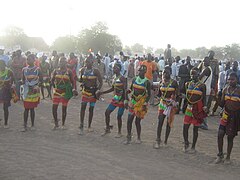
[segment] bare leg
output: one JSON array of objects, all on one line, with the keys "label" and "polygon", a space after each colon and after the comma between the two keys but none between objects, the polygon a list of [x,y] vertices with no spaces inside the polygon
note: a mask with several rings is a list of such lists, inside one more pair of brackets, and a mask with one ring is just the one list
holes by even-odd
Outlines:
[{"label": "bare leg", "polygon": [[84,122],[85,112],[87,104],[86,103],[82,103],[81,105],[80,118],[80,129],[83,129]]},{"label": "bare leg", "polygon": [[9,107],[8,104],[4,103],[3,105],[4,115],[4,125],[7,126],[8,124],[9,111],[8,108]]},{"label": "bare leg", "polygon": [[24,112],[24,128],[26,131],[28,118],[29,110],[30,109],[25,109]]},{"label": "bare leg", "polygon": [[219,129],[218,132],[218,152],[217,156],[218,156],[216,160],[215,161],[216,165],[217,164],[222,162],[224,157],[223,152],[223,140],[225,135],[225,131],[221,129]]},{"label": "bare leg", "polygon": [[164,144],[167,144],[167,142],[171,129],[171,128],[168,122],[167,123],[166,128],[165,139]]},{"label": "bare leg", "polygon": [[65,122],[67,114],[67,106],[62,106],[62,126],[65,126]]},{"label": "bare leg", "polygon": [[53,104],[52,109],[53,119],[54,117],[55,128],[59,127],[58,126],[57,112],[58,106],[57,104]]},{"label": "bare leg", "polygon": [[189,129],[190,125],[191,124],[184,124],[183,129],[183,133],[184,141],[185,147],[184,145],[185,150],[189,147],[188,134]]},{"label": "bare leg", "polygon": [[35,113],[35,111],[33,107],[32,109],[30,109],[31,125],[33,127],[34,127]]},{"label": "bare leg", "polygon": [[125,144],[129,144],[131,141],[131,133],[133,120],[135,116],[131,114],[128,115],[127,126],[127,142],[126,140]]},{"label": "bare leg", "polygon": [[49,96],[51,100],[52,99],[51,90],[50,86],[47,86],[46,88],[48,92],[48,98]]},{"label": "bare leg", "polygon": [[195,149],[195,147],[198,137],[198,126],[194,126],[193,129],[193,138],[192,149]]},{"label": "bare leg", "polygon": [[118,127],[118,134],[121,134],[122,124],[122,115],[117,115]]},{"label": "bare leg", "polygon": [[161,138],[161,134],[163,123],[164,123],[165,115],[161,114],[159,114],[158,119],[157,135],[157,140],[156,140],[160,145]]},{"label": "bare leg", "polygon": [[41,87],[42,99],[45,99],[44,92],[44,87],[42,85]]},{"label": "bare leg", "polygon": [[232,136],[228,135],[227,140],[228,140],[227,151],[227,155],[226,159],[229,160],[230,160],[230,157],[233,146],[233,141],[235,136]]},{"label": "bare leg", "polygon": [[141,118],[137,117],[136,118],[135,122],[137,133],[138,138],[137,136],[138,140],[141,140],[141,136],[140,138],[141,134]]},{"label": "bare leg", "polygon": [[91,128],[91,125],[93,117],[94,108],[95,107],[91,106],[89,108],[89,115],[88,128]]}]

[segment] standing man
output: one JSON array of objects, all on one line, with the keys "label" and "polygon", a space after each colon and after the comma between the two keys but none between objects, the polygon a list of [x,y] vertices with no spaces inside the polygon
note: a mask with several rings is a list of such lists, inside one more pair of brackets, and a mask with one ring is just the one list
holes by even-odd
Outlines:
[{"label": "standing man", "polygon": [[[145,75],[145,76],[149,81],[152,86],[153,82],[153,74],[156,69],[156,65],[155,64],[152,60],[152,55],[149,53],[148,52],[147,58],[148,59],[144,61],[143,60],[142,65],[145,65],[147,68]],[[151,106],[152,105],[154,104],[153,100],[154,102],[154,94],[152,89],[151,92],[151,96],[149,101]]]},{"label": "standing man", "polygon": [[[212,83],[212,77],[213,75],[212,70],[210,66],[210,60],[208,56],[206,57],[205,57],[203,61],[203,65],[204,67],[202,68],[202,72],[201,72],[199,77],[200,81],[206,85],[206,98],[207,104],[211,95],[212,89],[211,87]],[[205,117],[203,124],[199,127],[206,130],[208,129],[208,127],[207,120]],[[208,110],[209,112],[209,108],[207,108]]]},{"label": "standing man", "polygon": [[134,66],[135,76],[137,76],[139,71],[138,71],[140,67],[140,57],[139,56],[137,57],[136,58],[134,62]]},{"label": "standing man", "polygon": [[[185,83],[189,81],[190,81],[190,72],[193,67],[191,64],[191,57],[189,56],[187,56],[186,61],[186,63],[180,66],[179,71],[178,77],[180,78],[179,84],[179,88],[181,95],[179,99],[179,109],[177,113],[179,113],[180,109],[181,109],[181,105],[183,98],[184,95],[186,94],[185,89]],[[187,102],[186,99],[184,99],[184,103],[182,109],[182,111],[184,114],[187,106]]]},{"label": "standing man", "polygon": [[89,115],[88,128],[88,132],[92,132],[91,125],[93,117],[94,109],[96,102],[96,92],[102,88],[103,83],[101,75],[98,69],[94,68],[93,67],[93,60],[94,62],[93,55],[91,54],[86,58],[85,62],[85,66],[84,67],[80,69],[80,78],[79,76],[80,83],[82,83],[83,90],[82,91],[82,98],[80,114],[80,130],[79,135],[83,135],[84,121],[85,113],[88,102],[89,104]]},{"label": "standing man", "polygon": [[172,59],[171,46],[169,43],[167,46],[167,49],[165,49],[164,54],[164,58],[166,63],[171,67],[172,63]]},{"label": "standing man", "polygon": [[104,61],[103,62],[105,65],[105,71],[106,79],[108,79],[109,71],[109,67],[110,61],[111,61],[108,53],[106,53],[104,57]]},{"label": "standing man", "polygon": [[212,76],[211,89],[211,93],[208,100],[207,104],[207,108],[210,109],[211,107],[212,101],[217,99],[217,95],[218,87],[217,89],[218,84],[219,72],[219,65],[218,60],[214,58],[215,52],[211,50],[208,52],[208,56],[210,61],[210,66],[212,70]]},{"label": "standing man", "polygon": [[174,61],[171,67],[172,71],[171,75],[172,79],[177,80],[179,79],[177,79],[178,77],[180,65],[179,60],[180,62],[180,56],[176,56],[175,59],[173,57]]}]

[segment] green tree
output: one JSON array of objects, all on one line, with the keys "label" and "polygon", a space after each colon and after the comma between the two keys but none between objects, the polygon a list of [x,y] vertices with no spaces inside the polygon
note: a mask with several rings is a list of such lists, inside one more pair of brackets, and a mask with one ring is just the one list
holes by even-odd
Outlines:
[{"label": "green tree", "polygon": [[143,45],[142,45],[138,43],[137,43],[132,46],[131,47],[133,53],[144,53],[144,49]]},{"label": "green tree", "polygon": [[21,28],[13,26],[8,26],[4,31],[4,35],[0,37],[0,44],[5,46],[10,49],[15,47],[16,46],[20,46],[23,51],[25,51],[34,48],[40,51],[42,50],[43,51],[48,50],[49,47],[41,37],[28,37]]},{"label": "green tree", "polygon": [[239,44],[234,43],[230,45],[226,45],[223,50],[223,51],[225,58],[231,60],[229,61],[239,60],[240,58],[240,48]]},{"label": "green tree", "polygon": [[21,28],[14,26],[10,26],[6,28],[4,32],[4,36],[2,38],[3,44],[6,46],[11,48],[17,45],[20,45],[22,49],[22,50],[26,50],[30,48],[29,40],[27,36]]},{"label": "green tree", "polygon": [[207,56],[209,50],[205,47],[199,47],[195,49],[196,53],[196,57],[195,58],[203,59],[203,58]]},{"label": "green tree", "polygon": [[212,50],[215,52],[215,58],[219,60],[223,60],[224,58],[224,47],[220,47],[214,46],[209,49]]},{"label": "green tree", "polygon": [[157,55],[160,55],[161,53],[162,57],[164,53],[164,49],[163,48],[160,48],[156,49],[154,53]]},{"label": "green tree", "polygon": [[123,49],[123,53],[124,51],[128,56],[132,56],[133,55],[132,52],[131,48],[129,46],[125,46]]},{"label": "green tree", "polygon": [[153,47],[147,47],[145,50],[146,53],[151,53],[152,55],[153,51]]},{"label": "green tree", "polygon": [[59,37],[54,41],[52,46],[51,49],[57,50],[57,51],[65,53],[75,52],[76,51],[77,39],[76,37],[72,36],[65,36],[63,37]]},{"label": "green tree", "polygon": [[110,54],[114,54],[118,51],[121,51],[122,49],[122,44],[120,40],[117,36],[113,35],[112,35],[107,32],[108,28],[105,23],[99,22],[97,23],[89,29],[85,29],[80,32],[78,36],[78,39],[77,46],[81,53],[87,53],[89,49],[92,49],[96,54],[99,50],[102,54],[108,53]]},{"label": "green tree", "polygon": [[179,53],[180,57],[184,58],[188,56],[193,57],[193,58],[196,57],[196,51],[191,49],[183,49],[179,51],[180,55]]}]

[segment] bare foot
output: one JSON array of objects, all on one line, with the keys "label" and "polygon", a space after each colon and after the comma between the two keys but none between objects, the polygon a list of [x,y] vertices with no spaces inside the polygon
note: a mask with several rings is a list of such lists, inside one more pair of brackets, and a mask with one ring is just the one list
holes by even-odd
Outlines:
[{"label": "bare foot", "polygon": [[89,127],[87,131],[89,133],[94,132],[94,129],[90,127]]},{"label": "bare foot", "polygon": [[111,133],[110,129],[105,129],[105,132],[100,136],[105,136],[110,133]]},{"label": "bare foot", "polygon": [[64,124],[61,128],[63,130],[67,130],[67,128]]},{"label": "bare foot", "polygon": [[120,133],[119,133],[114,137],[117,138],[121,138],[123,135]]},{"label": "bare foot", "polygon": [[142,143],[141,139],[137,139],[135,142],[135,144],[141,144]]},{"label": "bare foot", "polygon": [[84,135],[83,128],[80,128],[78,135],[82,135],[80,136]]}]

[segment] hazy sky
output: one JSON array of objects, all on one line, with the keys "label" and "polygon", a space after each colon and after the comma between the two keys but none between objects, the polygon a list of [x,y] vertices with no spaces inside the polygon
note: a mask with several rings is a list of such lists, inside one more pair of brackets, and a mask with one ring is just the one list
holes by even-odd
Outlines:
[{"label": "hazy sky", "polygon": [[146,47],[149,46],[156,48],[165,48],[168,43],[177,49],[188,48],[194,48],[204,46],[209,48],[214,45],[221,46],[233,43],[240,43],[239,7],[240,1],[238,0],[140,0],[63,0],[59,1],[53,0],[3,0],[1,3],[1,15],[0,30],[2,30],[7,26],[12,25],[23,28],[25,33],[29,36],[41,36],[50,45],[56,37],[67,35],[75,35],[84,28],[88,28],[93,25],[98,21],[102,21],[106,23],[109,28],[109,33],[116,35],[121,39],[123,45],[132,45],[136,43],[140,43]]}]

